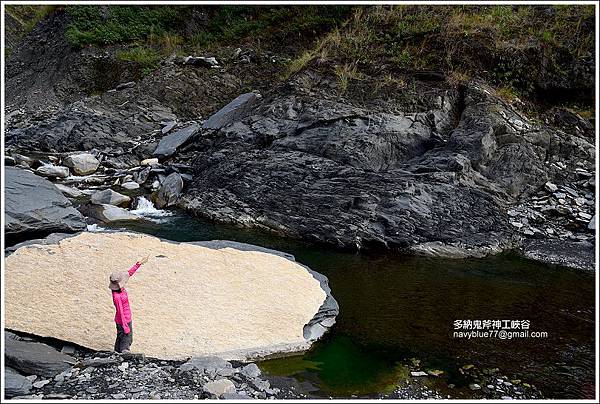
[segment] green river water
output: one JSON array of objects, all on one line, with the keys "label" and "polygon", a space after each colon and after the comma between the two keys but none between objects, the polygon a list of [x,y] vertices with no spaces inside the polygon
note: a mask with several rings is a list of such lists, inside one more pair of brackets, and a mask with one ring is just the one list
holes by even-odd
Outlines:
[{"label": "green river water", "polygon": [[[594,304],[595,300],[594,273],[547,266],[508,254],[483,259],[451,260],[406,256],[390,253],[364,254],[345,252],[260,232],[216,224],[178,212],[159,223],[144,221],[126,228],[177,241],[225,239],[254,244],[290,253],[300,262],[327,276],[334,296],[340,305],[340,313],[333,329],[309,351],[302,355],[260,362],[262,370],[272,375],[292,377],[313,387],[315,396],[330,397],[368,396],[388,391],[407,373],[406,364],[418,360],[422,369],[444,370],[443,383],[451,383],[468,391],[458,369],[467,363],[484,368],[497,368],[510,378],[518,378],[536,386],[546,398],[592,398],[594,390]],[[453,322],[460,319],[489,319],[530,320],[530,331],[547,331],[547,338],[518,338],[507,340],[484,338],[467,340],[453,337]]]}]

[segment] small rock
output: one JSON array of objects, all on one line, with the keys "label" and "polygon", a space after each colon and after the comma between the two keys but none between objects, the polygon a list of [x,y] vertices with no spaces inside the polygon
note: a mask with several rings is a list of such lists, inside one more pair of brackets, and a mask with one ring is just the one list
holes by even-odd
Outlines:
[{"label": "small rock", "polygon": [[183,59],[183,64],[187,64],[195,66],[197,66],[214,67],[219,65],[215,57],[202,57],[192,56],[188,56]]},{"label": "small rock", "polygon": [[129,363],[128,362],[125,362],[121,363],[118,367],[118,369],[124,372],[124,371],[128,369],[129,365]]},{"label": "small rock", "polygon": [[61,353],[69,355],[71,355],[75,354],[76,350],[75,346],[71,345],[63,345],[63,346],[61,349]]},{"label": "small rock", "polygon": [[39,164],[39,163],[40,162],[35,159],[19,154],[12,154],[11,156],[15,163],[15,165],[20,165],[26,167],[33,167]]},{"label": "small rock", "polygon": [[126,189],[130,190],[139,189],[140,187],[140,185],[136,182],[126,182],[121,185],[121,186]]},{"label": "small rock", "polygon": [[478,384],[476,383],[471,383],[470,385],[469,383],[469,388],[474,391],[476,390],[480,390],[481,388],[482,387]]},{"label": "small rock", "polygon": [[239,393],[235,392],[227,392],[222,395],[223,400],[224,399],[233,400],[241,400],[250,399],[252,398],[242,392]]},{"label": "small rock", "polygon": [[594,215],[589,222],[588,226],[587,226],[589,230],[595,230],[596,226],[595,224],[596,218],[595,220],[595,215]]},{"label": "small rock", "polygon": [[443,372],[445,371],[435,369],[433,370],[431,370],[427,371],[428,374],[433,376],[437,377],[445,373]]},{"label": "small rock", "polygon": [[47,394],[43,397],[46,399],[56,399],[63,400],[71,398],[71,396],[67,394],[53,393],[49,394]]},{"label": "small rock", "polygon": [[212,381],[208,383],[203,386],[204,391],[216,396],[219,397],[226,393],[231,393],[235,392],[235,385],[230,380],[226,379],[220,379],[218,380]]},{"label": "small rock", "polygon": [[163,135],[169,132],[175,127],[176,123],[175,121],[170,121],[172,122],[167,122],[163,128],[162,127],[161,131]]},{"label": "small rock", "polygon": [[63,164],[71,169],[77,175],[83,176],[91,174],[95,172],[99,166],[100,162],[96,157],[91,154],[87,153],[80,153],[82,154],[71,155],[64,159]]},{"label": "small rock", "polygon": [[592,177],[593,175],[593,174],[583,169],[579,168],[578,167],[575,171],[578,175],[584,178]]},{"label": "small rock", "polygon": [[257,365],[253,363],[252,363],[245,366],[241,369],[240,373],[250,379],[252,379],[260,376],[261,372]]},{"label": "small rock", "polygon": [[105,204],[124,207],[128,206],[131,201],[131,197],[116,192],[111,189],[107,189],[105,190],[96,192],[92,195],[90,200],[92,204],[100,205]]},{"label": "small rock", "polygon": [[69,176],[69,168],[61,166],[56,166],[48,164],[49,165],[43,165],[39,167],[36,171],[36,173],[42,176],[46,177],[65,178]]},{"label": "small rock", "polygon": [[420,377],[427,376],[427,373],[423,371],[411,371],[411,376],[416,377]]},{"label": "small rock", "polygon": [[120,393],[116,393],[111,395],[113,399],[120,400],[125,399],[126,396],[124,394]]},{"label": "small rock", "polygon": [[134,87],[135,85],[135,81],[129,81],[131,82],[122,83],[117,85],[115,89],[118,91],[125,89]]},{"label": "small rock", "polygon": [[[97,358],[88,359],[83,362],[83,366],[87,367],[90,366],[98,367],[105,366],[113,365],[118,363],[117,359],[111,358],[103,358],[95,357]],[[73,369],[77,371],[77,368]]]},{"label": "small rock", "polygon": [[270,382],[266,380],[263,380],[255,378],[250,381],[251,385],[256,389],[259,391],[266,391],[271,388],[270,387]]},{"label": "small rock", "polygon": [[158,158],[149,158],[141,161],[140,164],[141,166],[145,166],[158,165],[159,163],[159,162]]},{"label": "small rock", "polygon": [[546,182],[545,185],[545,189],[550,192],[552,193],[558,190],[558,187],[554,184],[550,182]]},{"label": "small rock", "polygon": [[33,385],[34,388],[41,388],[51,382],[48,380],[39,380],[41,381],[34,382]]}]

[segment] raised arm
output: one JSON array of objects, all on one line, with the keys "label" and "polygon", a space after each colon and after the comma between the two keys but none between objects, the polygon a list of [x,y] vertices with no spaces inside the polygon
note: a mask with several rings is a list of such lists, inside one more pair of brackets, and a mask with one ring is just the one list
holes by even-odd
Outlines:
[{"label": "raised arm", "polygon": [[135,263],[128,271],[129,276],[131,277],[137,270],[142,264],[139,261]]},{"label": "raised arm", "polygon": [[148,256],[145,256],[136,262],[128,271],[129,276],[131,277],[137,270],[140,266],[148,261]]}]

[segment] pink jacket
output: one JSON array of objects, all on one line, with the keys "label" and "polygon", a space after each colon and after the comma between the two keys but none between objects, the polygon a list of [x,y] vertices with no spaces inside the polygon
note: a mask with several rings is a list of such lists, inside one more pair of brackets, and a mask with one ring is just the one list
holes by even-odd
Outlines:
[{"label": "pink jacket", "polygon": [[[128,325],[132,318],[127,292],[125,288],[122,288],[120,293],[113,291],[112,294],[113,302],[115,306],[116,310],[115,319],[115,323],[120,325],[123,327],[126,334],[130,334],[130,329]],[[138,261],[127,271],[130,277],[134,274],[141,265]]]}]

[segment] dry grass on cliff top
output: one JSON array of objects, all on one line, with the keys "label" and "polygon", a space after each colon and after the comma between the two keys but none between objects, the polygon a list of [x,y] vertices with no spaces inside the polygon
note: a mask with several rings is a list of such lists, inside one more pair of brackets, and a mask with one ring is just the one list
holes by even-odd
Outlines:
[{"label": "dry grass on cliff top", "polygon": [[570,74],[565,65],[584,58],[594,58],[594,7],[590,5],[544,6],[427,6],[387,6],[357,7],[350,18],[339,28],[334,29],[319,40],[314,47],[304,52],[288,65],[288,77],[308,67],[331,66],[343,89],[348,86],[348,82],[368,76],[379,78],[411,71],[439,71],[464,80],[474,75],[482,75],[507,93],[519,93],[525,95],[534,91],[532,78],[539,70],[540,56],[546,57],[557,76]]}]

